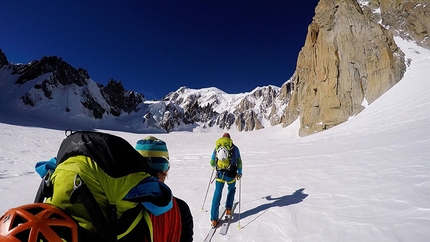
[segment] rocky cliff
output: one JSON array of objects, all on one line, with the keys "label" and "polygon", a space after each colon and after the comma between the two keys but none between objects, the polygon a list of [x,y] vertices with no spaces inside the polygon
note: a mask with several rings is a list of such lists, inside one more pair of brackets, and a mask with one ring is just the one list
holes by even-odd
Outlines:
[{"label": "rocky cliff", "polygon": [[[398,82],[402,77],[405,71],[404,53],[397,47],[393,38],[393,33],[374,20],[377,19],[365,5],[361,6],[356,0],[321,0],[315,10],[315,16],[309,26],[304,46],[300,52],[298,57],[296,70],[292,80],[294,88],[290,102],[282,118],[282,123],[286,127],[299,117],[301,126],[299,135],[303,136],[327,129],[346,121],[352,116],[362,111],[366,105],[371,103]],[[368,11],[363,11],[364,7]]]}]

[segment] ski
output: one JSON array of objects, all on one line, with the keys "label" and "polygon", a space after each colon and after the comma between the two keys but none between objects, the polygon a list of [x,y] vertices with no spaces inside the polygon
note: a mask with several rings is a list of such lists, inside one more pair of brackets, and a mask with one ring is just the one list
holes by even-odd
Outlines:
[{"label": "ski", "polygon": [[219,218],[216,226],[211,226],[211,228],[208,233],[204,240],[204,242],[210,242],[216,231],[219,226],[220,228],[221,221],[222,223],[222,218],[223,218],[226,212],[225,208],[224,210]]},{"label": "ski", "polygon": [[233,217],[234,211],[236,207],[239,203],[240,202],[235,202],[237,203],[234,203],[231,213],[231,215],[226,218],[226,222],[225,222],[222,224],[220,234],[225,235],[226,235],[231,222]]}]

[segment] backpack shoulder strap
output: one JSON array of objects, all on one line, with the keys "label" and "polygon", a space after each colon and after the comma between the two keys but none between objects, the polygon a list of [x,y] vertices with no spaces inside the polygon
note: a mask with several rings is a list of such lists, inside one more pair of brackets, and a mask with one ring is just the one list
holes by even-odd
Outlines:
[{"label": "backpack shoulder strap", "polygon": [[[115,228],[113,224],[117,220],[116,215],[116,206],[112,209],[111,207],[108,215],[109,219],[106,219],[102,211],[95,198],[87,186],[77,173],[74,182],[74,189],[70,195],[70,200],[72,204],[76,202],[77,198],[80,197],[81,201],[89,216],[93,225],[96,229],[97,233],[105,240],[110,242],[112,241],[116,241],[116,232]],[[115,219],[111,218],[113,213],[114,212]]]}]

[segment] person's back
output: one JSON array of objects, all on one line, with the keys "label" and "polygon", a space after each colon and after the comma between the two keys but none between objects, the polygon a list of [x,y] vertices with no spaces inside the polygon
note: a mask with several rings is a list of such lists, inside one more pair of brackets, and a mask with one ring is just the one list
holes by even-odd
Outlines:
[{"label": "person's back", "polygon": [[155,242],[160,241],[180,241],[182,228],[181,216],[176,199],[173,199],[173,207],[167,212],[157,216],[153,215],[155,214],[150,214],[153,230],[153,237]]},{"label": "person's back", "polygon": [[[222,137],[216,141],[216,146],[211,157],[210,164],[216,171],[216,180],[214,194],[212,201],[211,212],[211,216],[210,218],[212,226],[216,226],[219,221],[219,208],[222,195],[222,191],[225,183],[227,183],[228,189],[226,201],[226,214],[230,215],[233,208],[233,202],[236,190],[236,180],[240,179],[242,175],[242,161],[238,147],[234,145],[229,133],[224,133]],[[220,149],[221,146],[225,146],[225,149]]]},{"label": "person's back", "polygon": [[178,206],[179,210],[181,214],[182,231],[181,232],[181,242],[189,242],[193,241],[193,218],[189,207],[187,203],[184,201],[176,197],[173,198],[175,199]]},{"label": "person's back", "polygon": [[[178,241],[185,242],[189,242],[193,241],[193,219],[188,205],[182,200],[176,197],[172,197],[173,205],[172,209],[161,215],[152,214],[150,215],[154,230],[154,241],[166,241],[173,242]],[[138,141],[135,148],[143,157],[150,158],[152,162],[151,161],[150,168],[151,166],[150,174],[155,177],[159,178],[161,182],[164,182],[168,174],[170,167],[168,150],[164,141],[160,140],[152,136]]]}]

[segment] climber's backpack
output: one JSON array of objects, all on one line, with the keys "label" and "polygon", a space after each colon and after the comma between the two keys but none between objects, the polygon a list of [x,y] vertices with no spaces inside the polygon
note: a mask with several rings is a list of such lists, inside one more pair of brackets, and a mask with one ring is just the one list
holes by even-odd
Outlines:
[{"label": "climber's backpack", "polygon": [[[167,206],[171,200],[171,192],[169,188],[157,179],[149,175],[149,161],[138,153],[127,141],[117,136],[99,132],[80,131],[69,134],[63,141],[55,158],[48,162],[44,162],[39,168],[48,167],[45,172],[39,172],[36,164],[36,171],[41,175],[45,173],[34,202],[46,202],[61,208],[75,218],[83,232],[80,236],[85,241],[95,240],[112,241],[137,241],[152,240],[152,227],[148,212],[142,203],[149,202],[161,206]],[[145,191],[143,195],[136,192],[137,186]]]},{"label": "climber's backpack", "polygon": [[217,140],[215,145],[216,159],[216,166],[217,170],[224,171],[228,172],[229,177],[233,177],[236,175],[237,171],[237,163],[236,165],[237,160],[233,151],[233,142],[230,138],[226,137],[222,137]]}]

